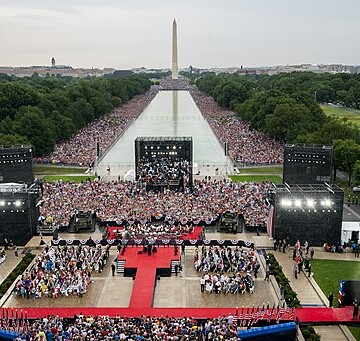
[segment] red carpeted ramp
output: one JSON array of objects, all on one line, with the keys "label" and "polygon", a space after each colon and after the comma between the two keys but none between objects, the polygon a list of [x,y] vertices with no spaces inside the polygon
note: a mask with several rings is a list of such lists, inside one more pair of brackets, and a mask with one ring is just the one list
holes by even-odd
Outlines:
[{"label": "red carpeted ramp", "polygon": [[121,233],[121,232],[123,229],[124,228],[120,226],[118,227],[108,227],[109,235],[107,239],[115,239],[115,233]]},{"label": "red carpeted ramp", "polygon": [[129,306],[129,308],[145,308],[152,307],[154,291],[155,289],[156,273],[157,269],[171,269],[171,260],[180,260],[180,255],[174,255],[174,247],[163,247],[157,248],[157,252],[150,255],[147,253],[138,253],[143,250],[143,247],[139,247],[129,248],[126,249],[125,255],[120,255],[118,259],[121,260],[126,259],[125,269],[136,269],[136,275]]},{"label": "red carpeted ramp", "polygon": [[[108,315],[112,317],[117,315],[131,317],[141,317],[142,315],[157,316],[184,317],[184,316],[196,318],[212,318],[220,316],[228,316],[229,313],[235,314],[237,308],[162,308],[140,307],[119,308],[93,307],[75,307],[71,308],[22,308],[21,312],[24,312],[28,318],[42,318],[49,315],[57,315],[61,317],[72,317],[76,314],[83,314],[87,316],[91,315],[95,316],[102,315]],[[352,321],[352,316],[353,308],[351,306],[343,308],[313,308],[309,307],[296,309],[293,320],[298,316],[300,323],[317,324],[356,324],[360,325],[360,320]],[[11,308],[4,308],[0,312],[1,317],[7,314],[10,318],[15,315],[15,309]],[[290,321],[290,314],[287,313],[282,317],[281,321]],[[252,308],[244,308],[244,311],[251,311]]]}]

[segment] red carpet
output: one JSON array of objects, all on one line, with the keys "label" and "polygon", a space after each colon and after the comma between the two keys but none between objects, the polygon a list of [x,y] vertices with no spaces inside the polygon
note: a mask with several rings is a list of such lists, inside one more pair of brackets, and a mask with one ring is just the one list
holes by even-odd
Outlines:
[{"label": "red carpet", "polygon": [[151,307],[153,299],[155,285],[156,269],[159,268],[170,268],[171,264],[171,260],[180,260],[180,249],[179,251],[179,255],[175,256],[174,253],[174,246],[168,247],[158,247],[156,253],[152,253],[150,257],[146,252],[140,255],[137,252],[143,250],[143,247],[128,247],[126,250],[125,255],[119,255],[118,260],[126,260],[125,266],[125,270],[128,268],[137,268],[136,276],[130,301],[129,308]]},{"label": "red carpet", "polygon": [[108,229],[109,233],[109,237],[106,239],[114,239],[114,237],[115,231],[120,230],[124,229],[123,228],[123,227],[118,226],[120,227],[109,227]]},{"label": "red carpet", "polygon": [[[75,314],[94,315],[103,315],[116,316],[118,313],[120,316],[137,317],[144,315],[155,316],[186,317],[203,318],[211,318],[226,315],[230,313],[235,314],[236,308],[139,308],[141,307],[133,308],[81,308],[23,308],[23,312],[30,318],[41,318],[48,315],[57,315],[63,317],[70,317]],[[356,323],[360,326],[360,320],[352,321],[352,307],[340,308],[311,308],[307,307],[296,309],[294,319],[297,315],[301,323],[324,324],[343,324]],[[11,310],[15,316],[15,309],[8,308],[8,316],[11,317]],[[282,321],[289,320],[290,317],[288,313],[283,316]],[[6,315],[6,307],[1,313]],[[17,311],[20,315],[20,310]]]}]

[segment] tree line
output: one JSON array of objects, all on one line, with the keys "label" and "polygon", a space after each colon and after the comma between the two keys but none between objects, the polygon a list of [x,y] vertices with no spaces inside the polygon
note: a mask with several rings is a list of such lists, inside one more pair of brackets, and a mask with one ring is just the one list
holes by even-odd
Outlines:
[{"label": "tree line", "polygon": [[35,75],[31,77],[19,78],[0,74],[0,145],[23,144],[29,143],[33,145],[33,156],[41,156],[53,151],[55,144],[68,139],[83,127],[108,113],[114,108],[124,104],[136,95],[146,92],[150,89],[151,83],[145,75],[132,75],[119,79],[90,78],[82,79],[77,79],[70,77],[50,77],[42,78]]},{"label": "tree line", "polygon": [[349,185],[353,174],[360,182],[360,138],[360,131],[358,127],[351,123],[338,118],[326,116],[319,105],[319,102],[335,103],[358,109],[360,109],[360,74],[317,74],[309,72],[294,72],[289,74],[267,75],[239,75],[221,74],[217,75],[209,73],[200,77],[195,81],[198,88],[213,97],[220,106],[233,110],[243,119],[249,122],[251,128],[261,131],[276,139],[286,143],[310,143],[334,146],[334,179],[338,170],[345,170],[349,175]]}]

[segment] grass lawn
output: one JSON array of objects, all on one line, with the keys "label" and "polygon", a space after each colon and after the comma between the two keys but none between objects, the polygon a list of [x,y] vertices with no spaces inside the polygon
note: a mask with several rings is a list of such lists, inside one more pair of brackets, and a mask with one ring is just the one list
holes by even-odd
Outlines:
[{"label": "grass lawn", "polygon": [[239,168],[240,173],[247,174],[262,174],[260,173],[267,174],[273,174],[282,175],[283,173],[283,166],[281,165],[277,165],[279,166],[273,166],[259,167]]},{"label": "grass lawn", "polygon": [[51,165],[35,164],[34,167],[34,174],[37,175],[47,175],[68,174],[75,174],[84,173],[86,170],[86,168],[75,167],[55,166]]},{"label": "grass lawn", "polygon": [[327,116],[331,116],[340,118],[341,119],[345,119],[350,122],[352,122],[356,125],[360,127],[360,110],[353,109],[351,108],[339,107],[324,105],[320,105],[321,108]]},{"label": "grass lawn", "polygon": [[[322,290],[325,295],[328,296],[330,291],[332,291],[334,295],[334,304],[336,307],[337,298],[339,287],[340,280],[360,280],[360,261],[347,261],[325,260],[319,260],[315,259],[311,261],[312,270],[314,273],[314,278]],[[315,255],[316,258],[316,252]]]},{"label": "grass lawn", "polygon": [[[360,261],[347,261],[325,260],[315,259],[311,261],[312,270],[314,273],[314,278],[322,290],[325,295],[328,296],[330,291],[332,291],[334,295],[334,306],[337,307],[337,299],[339,287],[340,280],[360,280]],[[356,340],[360,340],[360,327],[348,327],[351,332]],[[315,255],[316,258],[316,252]]]},{"label": "grass lawn", "polygon": [[52,175],[48,175],[43,177],[43,180],[49,182],[59,181],[61,180],[64,182],[80,182],[85,181],[90,178],[92,180],[93,180],[97,177],[93,176],[72,176]]},{"label": "grass lawn", "polygon": [[360,340],[360,327],[352,327],[350,326],[348,327],[351,332],[353,335],[355,339],[356,340]]},{"label": "grass lawn", "polygon": [[264,181],[273,182],[276,184],[281,184],[282,182],[282,177],[279,175],[230,175],[232,176],[228,176],[235,182],[262,182]]}]

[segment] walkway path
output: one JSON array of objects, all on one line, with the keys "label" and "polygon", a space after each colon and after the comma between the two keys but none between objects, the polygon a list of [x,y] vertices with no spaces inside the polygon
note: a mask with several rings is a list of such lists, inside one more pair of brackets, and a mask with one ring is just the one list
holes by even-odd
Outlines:
[{"label": "walkway path", "polygon": [[347,328],[341,328],[340,326],[336,325],[333,325],[329,326],[314,326],[314,328],[315,332],[321,335],[321,339],[323,340],[340,341],[346,341],[351,340],[355,341],[355,339],[352,335],[348,330]]},{"label": "walkway path", "polygon": [[294,278],[292,269],[294,264],[294,262],[290,254],[277,251],[274,254],[277,260],[282,267],[283,272],[288,279],[289,279],[291,288],[296,292],[300,301],[301,305],[313,305],[317,306],[319,305],[323,306],[324,304],[319,294],[317,293],[307,277],[307,275],[303,273],[299,274],[297,279]]}]

